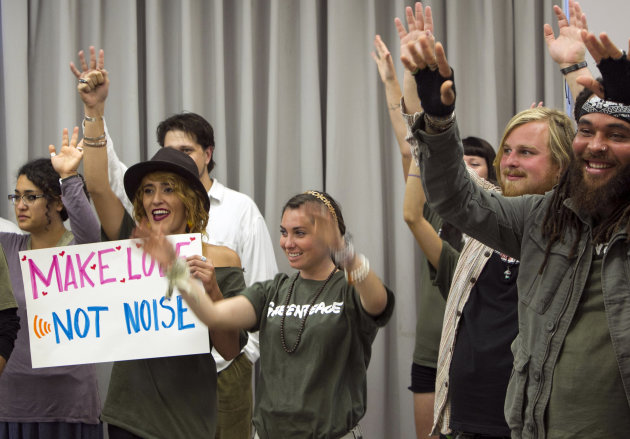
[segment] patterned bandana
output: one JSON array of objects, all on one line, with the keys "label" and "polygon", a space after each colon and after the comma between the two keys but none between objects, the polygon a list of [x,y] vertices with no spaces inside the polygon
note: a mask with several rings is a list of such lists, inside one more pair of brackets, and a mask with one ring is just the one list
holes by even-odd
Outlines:
[{"label": "patterned bandana", "polygon": [[597,113],[601,113],[606,114],[624,121],[630,123],[630,106],[629,106],[611,101],[604,100],[596,96],[594,96],[585,102],[580,111],[578,121],[584,114]]}]

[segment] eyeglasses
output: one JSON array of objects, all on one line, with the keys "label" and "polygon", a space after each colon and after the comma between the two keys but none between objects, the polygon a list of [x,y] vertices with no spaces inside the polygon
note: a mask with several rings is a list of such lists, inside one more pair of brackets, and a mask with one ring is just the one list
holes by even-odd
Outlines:
[{"label": "eyeglasses", "polygon": [[24,195],[8,194],[8,200],[12,202],[13,205],[18,205],[21,199],[25,205],[28,206],[32,205],[37,199],[41,198],[45,198],[47,196],[44,194],[35,195],[33,194],[22,194]]}]

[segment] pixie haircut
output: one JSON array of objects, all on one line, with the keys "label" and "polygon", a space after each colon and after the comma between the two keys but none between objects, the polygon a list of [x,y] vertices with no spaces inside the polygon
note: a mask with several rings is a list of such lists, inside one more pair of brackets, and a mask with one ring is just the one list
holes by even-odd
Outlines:
[{"label": "pixie haircut", "polygon": [[[45,196],[47,209],[50,201],[61,201],[61,188],[59,180],[60,178],[59,174],[55,171],[50,158],[40,158],[28,162],[19,169],[17,175],[18,178],[23,175],[42,191]],[[65,221],[69,218],[65,205],[60,212],[61,220]],[[89,195],[85,183],[81,174],[79,176],[83,182],[83,191],[89,200]],[[50,217],[47,223],[51,223]]]},{"label": "pixie haircut", "polygon": [[[161,171],[147,174],[144,178],[151,178],[151,179],[168,183],[173,189],[175,194],[183,204],[186,211],[186,216],[187,232],[192,233],[201,233],[205,235],[205,232],[209,217],[208,210],[204,207],[203,196],[189,185],[184,178],[174,173]],[[133,200],[134,214],[134,218],[136,222],[140,222],[147,217],[143,204],[143,199],[144,191],[142,183],[137,190]]]},{"label": "pixie haircut", "polygon": [[575,133],[571,119],[564,113],[557,110],[544,107],[537,107],[524,110],[514,116],[508,123],[502,137],[494,163],[495,172],[497,176],[500,175],[500,164],[506,139],[516,128],[531,122],[544,122],[548,125],[549,139],[548,146],[550,151],[551,159],[553,163],[559,166],[561,172],[567,169],[573,157],[572,143]]},{"label": "pixie haircut", "polygon": [[[185,112],[174,115],[166,119],[159,124],[156,131],[158,143],[163,147],[166,134],[170,131],[181,131],[185,133],[189,136],[202,147],[204,151],[210,148],[214,151],[215,144],[213,128],[207,120],[198,114],[189,112]],[[213,169],[215,164],[213,156],[207,166],[209,174]]]},{"label": "pixie haircut", "polygon": [[[282,210],[282,215],[288,209],[297,209],[301,206],[308,203],[317,204],[324,207],[329,212],[329,208],[323,200],[314,195],[309,193],[302,193],[294,196],[287,201]],[[339,230],[342,236],[345,236],[346,227],[341,210],[338,204],[330,195],[325,192],[319,191],[311,191],[317,193],[329,202],[335,213]]]},{"label": "pixie haircut", "polygon": [[496,155],[495,151],[491,145],[486,141],[478,137],[470,136],[463,139],[462,140],[465,155],[475,156],[483,158],[485,160],[488,171],[488,176],[487,180],[495,184],[497,181],[495,169],[493,165]]}]

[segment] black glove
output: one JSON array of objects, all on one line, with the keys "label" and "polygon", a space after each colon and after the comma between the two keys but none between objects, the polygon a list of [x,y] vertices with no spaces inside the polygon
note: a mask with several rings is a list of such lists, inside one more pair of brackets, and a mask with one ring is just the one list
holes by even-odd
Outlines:
[{"label": "black glove", "polygon": [[452,69],[449,77],[442,77],[438,69],[431,71],[428,67],[419,70],[414,76],[416,82],[418,95],[420,99],[422,107],[427,114],[431,116],[442,117],[450,115],[454,110],[455,106],[454,104],[447,106],[442,103],[440,96],[440,88],[443,83],[448,80],[453,81],[452,93],[455,93],[454,72]]},{"label": "black glove", "polygon": [[601,60],[597,66],[602,75],[605,99],[615,102],[630,105],[630,60],[627,59],[625,51],[623,52],[622,57],[615,60],[609,57]]}]

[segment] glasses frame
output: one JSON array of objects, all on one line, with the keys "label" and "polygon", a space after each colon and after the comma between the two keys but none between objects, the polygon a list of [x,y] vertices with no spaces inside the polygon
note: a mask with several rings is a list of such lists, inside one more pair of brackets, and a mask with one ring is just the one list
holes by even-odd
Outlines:
[{"label": "glasses frame", "polygon": [[[28,193],[20,195],[14,194],[8,194],[8,200],[11,201],[14,206],[17,206],[21,200],[26,206],[30,206],[34,204],[39,198],[44,198],[48,197],[44,194],[39,194],[37,195]],[[33,198],[30,201],[29,198]]]}]

